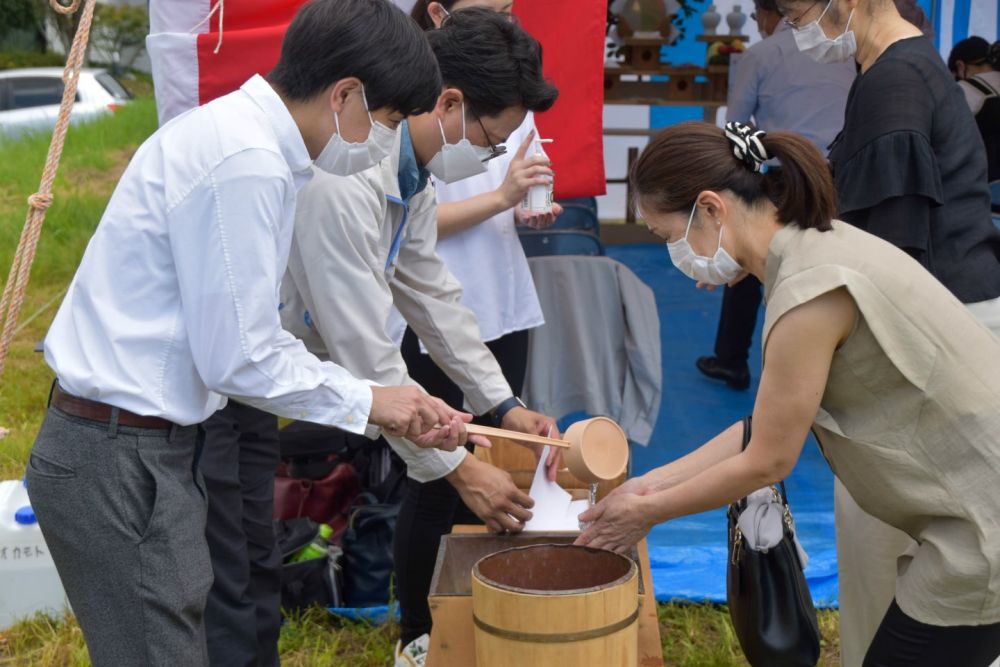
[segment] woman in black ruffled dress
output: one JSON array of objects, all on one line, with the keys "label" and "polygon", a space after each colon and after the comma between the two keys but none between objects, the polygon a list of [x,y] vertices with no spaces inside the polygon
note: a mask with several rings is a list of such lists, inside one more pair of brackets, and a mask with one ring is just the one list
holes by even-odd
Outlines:
[{"label": "woman in black ruffled dress", "polygon": [[[1000,233],[991,222],[986,155],[982,140],[962,93],[930,40],[921,35],[900,39],[888,45],[866,68],[865,62],[848,96],[844,128],[829,152],[840,203],[839,218],[893,243],[918,260],[965,304],[984,304],[1000,297]],[[865,42],[859,39],[858,51],[864,53]]]}]

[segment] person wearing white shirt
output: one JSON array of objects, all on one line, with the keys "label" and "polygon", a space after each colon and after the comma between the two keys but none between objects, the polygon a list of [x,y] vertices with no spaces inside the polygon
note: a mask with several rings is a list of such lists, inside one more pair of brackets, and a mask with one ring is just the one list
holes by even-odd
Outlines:
[{"label": "person wearing white shirt", "polygon": [[[213,573],[206,538],[206,497],[197,464],[203,436],[197,425],[233,398],[256,408],[372,435],[381,427],[425,446],[453,450],[466,440],[465,416],[415,387],[374,387],[331,362],[321,362],[280,326],[277,295],[290,246],[297,192],[309,179],[313,164],[345,175],[368,167],[389,151],[400,116],[432,108],[441,82],[434,58],[422,34],[403,13],[384,0],[318,0],[301,9],[285,37],[281,58],[292,74],[282,86],[253,76],[241,89],[172,120],[140,146],[118,184],[45,340],[45,358],[56,374],[48,411],[28,461],[27,486],[33,507],[95,665],[208,665],[203,612]],[[367,81],[371,113],[365,109],[365,76],[382,60],[408,75],[393,82]],[[344,59],[346,48],[362,56]]]},{"label": "person wearing white shirt", "polygon": [[[359,332],[383,327],[394,305],[425,343],[432,357],[462,389],[475,414],[495,413],[502,427],[525,432],[558,435],[554,420],[522,406],[483,339],[474,314],[459,301],[463,290],[435,251],[437,232],[436,200],[430,177],[451,183],[481,172],[498,147],[523,121],[527,109],[546,109],[555,101],[557,90],[543,79],[537,42],[501,15],[484,9],[457,10],[441,29],[428,35],[446,83],[433,112],[410,117],[402,126],[397,148],[375,168],[347,179],[318,174],[301,192],[288,271],[282,286],[282,319],[289,331],[301,337],[309,350],[381,382],[415,382],[398,346],[386,332],[379,343],[359,339]],[[390,444],[405,461],[409,478],[395,529],[395,591],[400,604],[403,644],[426,635],[431,627],[427,596],[440,537],[449,531],[461,510],[475,522],[484,521],[491,530],[518,532],[530,515],[531,499],[514,485],[510,475],[460,450],[454,453],[416,449],[404,440],[389,437]],[[356,287],[344,295],[336,287],[347,280]],[[558,465],[557,455],[547,461],[552,478]]]},{"label": "person wearing white shirt", "polygon": [[[792,28],[782,19],[774,0],[757,0],[753,16],[764,39],[732,59],[726,121],[751,122],[764,131],[793,131],[807,137],[825,154],[842,126],[848,92],[855,77],[855,69],[852,63],[819,64],[797,49]],[[724,381],[733,389],[744,390],[750,386],[749,351],[761,301],[761,286],[757,279],[751,276],[734,285],[725,288],[713,355],[697,358],[696,365],[705,376]]]}]

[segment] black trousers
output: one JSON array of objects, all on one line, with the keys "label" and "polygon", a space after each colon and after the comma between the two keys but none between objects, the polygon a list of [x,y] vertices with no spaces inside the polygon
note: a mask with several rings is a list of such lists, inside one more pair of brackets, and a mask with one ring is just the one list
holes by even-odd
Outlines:
[{"label": "black trousers", "polygon": [[732,287],[725,286],[715,345],[715,355],[721,365],[733,368],[738,368],[747,365],[750,347],[762,298],[761,284],[755,276],[748,276]]},{"label": "black trousers", "polygon": [[982,626],[958,626],[946,627],[923,624],[907,616],[893,600],[869,648],[863,663],[863,667],[937,667],[953,665],[957,667],[988,667],[1000,654],[1000,623]]},{"label": "black trousers", "polygon": [[[395,587],[401,614],[401,640],[404,646],[432,629],[432,621],[427,599],[441,537],[450,532],[453,525],[460,523],[477,524],[482,523],[465,505],[452,485],[444,478],[426,483],[421,483],[408,479],[397,522],[394,543]],[[456,409],[462,409],[463,393],[427,355],[421,354],[416,335],[408,328],[402,343],[402,351],[410,376],[431,394],[440,398]],[[519,394],[524,383],[528,346],[528,331],[521,331],[510,334],[487,344],[499,363],[504,374],[513,391]]]},{"label": "black trousers", "polygon": [[280,460],[277,417],[257,409],[231,401],[204,423],[206,438],[200,468],[205,479],[209,504],[206,533],[214,576],[204,615],[209,656],[212,666],[278,666],[278,640],[280,625],[280,571],[282,560],[273,528],[273,501],[274,477]]}]

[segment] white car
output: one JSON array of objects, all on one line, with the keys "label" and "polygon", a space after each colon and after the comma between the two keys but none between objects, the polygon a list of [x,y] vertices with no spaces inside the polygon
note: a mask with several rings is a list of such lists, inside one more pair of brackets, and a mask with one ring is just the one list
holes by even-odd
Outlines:
[{"label": "white car", "polygon": [[[52,67],[48,68],[29,68],[0,71],[0,139],[17,137],[30,132],[50,131],[55,125],[64,89],[62,78],[63,69]],[[106,70],[88,68],[81,71],[78,84],[76,100],[70,118],[73,123],[89,120],[112,112],[129,101],[132,95]]]}]

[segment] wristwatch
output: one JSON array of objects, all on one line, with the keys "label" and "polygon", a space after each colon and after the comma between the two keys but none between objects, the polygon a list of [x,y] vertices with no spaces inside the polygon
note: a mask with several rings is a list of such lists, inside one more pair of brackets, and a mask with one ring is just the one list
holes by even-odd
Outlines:
[{"label": "wristwatch", "polygon": [[495,426],[500,427],[506,414],[511,410],[517,407],[527,408],[526,404],[517,396],[512,396],[499,404],[490,411],[490,416]]}]

